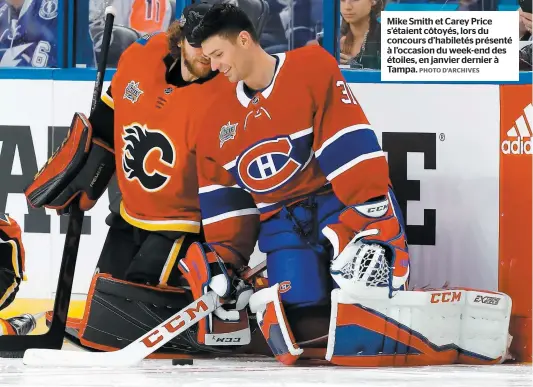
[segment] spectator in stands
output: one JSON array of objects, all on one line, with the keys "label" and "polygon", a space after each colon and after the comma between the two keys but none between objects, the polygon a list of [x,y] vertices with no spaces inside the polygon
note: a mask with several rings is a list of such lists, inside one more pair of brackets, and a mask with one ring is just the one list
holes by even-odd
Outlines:
[{"label": "spectator in stands", "polygon": [[136,31],[142,35],[148,33],[167,30],[171,22],[175,20],[175,14],[176,0],[90,0],[89,5],[89,17],[90,23],[103,23],[105,19],[104,11],[106,6],[113,5],[117,12],[115,19],[115,24],[118,25],[128,27]]},{"label": "spectator in stands", "polygon": [[458,11],[498,11],[498,0],[460,0],[459,3]]},{"label": "spectator in stands", "polygon": [[531,35],[532,31],[532,14],[527,12],[524,12],[521,7],[520,9],[519,7],[520,22],[519,26],[520,36],[521,40],[528,40]]},{"label": "spectator in stands", "polygon": [[322,21],[322,8],[323,0],[268,0],[270,15],[260,39],[261,46],[269,53],[277,53],[304,46],[316,38],[318,28]]},{"label": "spectator in stands", "polygon": [[101,49],[105,20],[105,8],[110,5],[114,6],[117,12],[115,18],[112,38],[108,56],[108,67],[116,67],[121,53],[132,43],[144,34],[162,31],[166,31],[171,23],[176,19],[175,11],[176,0],[89,0],[89,23],[88,27],[93,51],[93,65],[97,64]]},{"label": "spectator in stands", "polygon": [[57,67],[57,18],[59,10],[59,0],[0,0],[0,67]]},{"label": "spectator in stands", "polygon": [[342,18],[340,35],[340,64],[348,65],[352,68],[380,69],[380,59],[381,31],[378,19],[383,8],[383,4],[382,0],[340,0],[340,10]]},{"label": "spectator in stands", "polygon": [[519,67],[520,71],[532,71],[533,63],[533,53],[532,30],[532,14],[524,11],[519,7],[520,22],[519,27],[520,41],[521,39],[520,46],[521,44],[519,55]]}]

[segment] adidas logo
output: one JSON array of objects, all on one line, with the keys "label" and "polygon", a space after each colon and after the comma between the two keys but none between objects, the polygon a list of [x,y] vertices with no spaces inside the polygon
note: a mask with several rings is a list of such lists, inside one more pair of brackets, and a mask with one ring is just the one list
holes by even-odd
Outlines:
[{"label": "adidas logo", "polygon": [[514,140],[506,140],[502,142],[501,149],[504,154],[533,154],[533,143],[532,139],[533,131],[533,105],[529,104],[524,109],[524,114],[522,115],[515,121],[515,125],[506,133],[509,138],[517,138]]}]

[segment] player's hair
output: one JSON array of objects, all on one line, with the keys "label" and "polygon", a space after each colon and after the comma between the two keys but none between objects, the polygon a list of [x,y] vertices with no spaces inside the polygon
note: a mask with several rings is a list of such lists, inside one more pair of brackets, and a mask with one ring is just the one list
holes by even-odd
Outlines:
[{"label": "player's hair", "polygon": [[213,36],[218,35],[227,39],[236,38],[240,32],[245,31],[249,33],[255,43],[259,41],[257,32],[252,22],[244,11],[240,8],[232,4],[225,3],[214,5],[205,15],[202,21],[193,33],[195,40],[204,41]]},{"label": "player's hair", "polygon": [[177,45],[181,43],[184,38],[184,35],[182,30],[180,24],[179,20],[174,20],[170,25],[167,30],[167,34],[169,49],[170,53],[173,58],[177,60],[181,56],[180,47]]}]

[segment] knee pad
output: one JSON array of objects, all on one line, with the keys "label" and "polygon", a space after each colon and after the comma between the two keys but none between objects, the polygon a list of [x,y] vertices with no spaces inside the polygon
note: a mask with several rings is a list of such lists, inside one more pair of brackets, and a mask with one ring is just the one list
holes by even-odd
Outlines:
[{"label": "knee pad", "polygon": [[286,308],[328,304],[332,287],[332,282],[329,272],[330,254],[324,243],[324,238],[319,230],[319,226],[323,220],[338,216],[339,209],[343,206],[333,194],[311,197],[289,208],[284,208],[275,216],[262,224],[259,239],[259,249],[267,255],[267,264],[269,284],[279,283],[281,299]]},{"label": "knee pad", "polygon": [[268,253],[267,258],[268,277],[269,283],[279,283],[281,299],[284,304],[287,308],[307,306],[324,304],[329,302],[332,281],[329,272],[329,256],[326,254],[319,254],[311,249],[299,248],[301,249],[280,250]]}]

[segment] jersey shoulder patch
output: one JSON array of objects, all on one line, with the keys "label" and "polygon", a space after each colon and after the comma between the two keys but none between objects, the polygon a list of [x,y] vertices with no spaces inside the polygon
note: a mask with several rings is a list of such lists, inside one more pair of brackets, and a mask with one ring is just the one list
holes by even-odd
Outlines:
[{"label": "jersey shoulder patch", "polygon": [[155,32],[149,33],[144,35],[135,42],[141,45],[146,45],[151,38],[162,33],[161,31],[157,31]]}]

